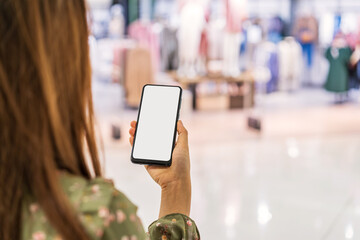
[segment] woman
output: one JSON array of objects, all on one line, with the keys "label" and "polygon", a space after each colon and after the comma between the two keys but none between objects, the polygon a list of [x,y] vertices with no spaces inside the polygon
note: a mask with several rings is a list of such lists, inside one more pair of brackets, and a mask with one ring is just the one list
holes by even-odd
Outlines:
[{"label": "woman", "polygon": [[[136,207],[108,181],[102,178],[93,128],[93,110],[91,93],[89,55],[87,43],[88,33],[84,0],[0,0],[0,7],[0,240],[29,239],[70,239],[145,239],[146,235],[140,222],[136,215]],[[183,125],[178,122],[179,136],[173,155],[173,164],[170,168],[146,167],[149,173],[162,189],[161,203],[159,219],[150,225],[148,237],[152,239],[198,239],[199,235],[194,222],[188,217],[190,209],[191,187],[189,170],[190,166],[187,139],[187,132]],[[132,144],[136,123],[132,121],[130,131]]]}]

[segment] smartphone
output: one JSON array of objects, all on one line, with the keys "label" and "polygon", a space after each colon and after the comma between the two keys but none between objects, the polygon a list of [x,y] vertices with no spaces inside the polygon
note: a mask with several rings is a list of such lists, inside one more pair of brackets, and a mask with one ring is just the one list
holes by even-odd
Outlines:
[{"label": "smartphone", "polygon": [[137,120],[137,124],[135,132],[131,156],[131,161],[136,164],[157,165],[170,166],[172,161],[172,154],[175,144],[177,129],[177,122],[179,118],[179,113],[181,105],[182,93],[182,88],[178,86],[164,85],[160,85],[147,84],[143,88]]}]

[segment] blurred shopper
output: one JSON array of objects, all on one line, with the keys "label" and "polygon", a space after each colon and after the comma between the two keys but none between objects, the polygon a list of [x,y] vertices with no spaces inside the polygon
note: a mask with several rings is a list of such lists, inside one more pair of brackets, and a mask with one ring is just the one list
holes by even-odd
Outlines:
[{"label": "blurred shopper", "polygon": [[[94,134],[90,66],[88,44],[88,28],[86,18],[86,9],[84,0],[73,1],[63,0],[34,0],[30,1],[16,0],[1,0],[0,5],[0,235],[1,240],[31,239],[35,240],[54,239],[78,240],[87,239],[146,239],[146,234],[136,213],[137,208],[122,193],[115,189],[112,183],[102,177]],[[179,136],[173,155],[173,165],[169,168],[147,167],[149,174],[162,188],[161,205],[159,219],[150,225],[148,238],[153,239],[199,239],[199,234],[195,224],[189,217],[191,193],[190,166],[187,137],[187,132],[180,121],[178,124]],[[134,132],[136,122],[132,122],[130,133]]]}]

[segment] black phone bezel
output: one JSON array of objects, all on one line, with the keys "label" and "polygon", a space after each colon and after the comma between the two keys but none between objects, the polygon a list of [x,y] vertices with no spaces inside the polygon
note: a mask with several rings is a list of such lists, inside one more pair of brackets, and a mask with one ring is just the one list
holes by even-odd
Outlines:
[{"label": "black phone bezel", "polygon": [[153,165],[166,166],[171,166],[172,162],[172,156],[175,145],[177,132],[177,123],[179,119],[179,115],[181,106],[182,96],[182,89],[180,86],[172,85],[149,84],[148,84],[147,84],[143,86],[141,97],[138,114],[137,119],[137,123],[139,123],[139,118],[141,110],[144,92],[144,91],[147,86],[166,87],[176,87],[180,89],[179,98],[177,109],[177,114],[176,118],[174,131],[173,136],[173,141],[170,159],[166,161],[162,161],[150,159],[144,159],[134,158],[133,153],[136,139],[137,131],[137,126],[135,129],[134,139],[131,154],[131,162],[135,164]]}]

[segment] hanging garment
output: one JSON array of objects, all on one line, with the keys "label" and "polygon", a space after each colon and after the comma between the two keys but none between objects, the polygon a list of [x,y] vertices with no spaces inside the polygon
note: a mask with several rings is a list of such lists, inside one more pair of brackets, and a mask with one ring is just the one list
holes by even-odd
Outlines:
[{"label": "hanging garment", "polygon": [[358,21],[357,23],[358,18],[358,14],[356,13],[346,13],[342,14],[342,17],[340,25],[340,29],[342,33],[346,34],[346,35],[350,33],[357,33],[358,29]]},{"label": "hanging garment", "polygon": [[279,17],[275,17],[271,19],[270,19],[268,23],[268,29],[267,37],[270,42],[277,43],[281,41],[285,35],[285,24],[283,20]]},{"label": "hanging garment", "polygon": [[280,34],[278,35],[284,36],[285,34],[285,24],[281,17],[277,16],[272,18],[271,18],[268,23],[268,31],[271,32],[276,32]]},{"label": "hanging garment", "polygon": [[318,40],[318,23],[315,17],[311,16],[304,16],[297,19],[294,28],[294,32],[297,39],[300,43],[303,49],[303,53],[304,55],[307,68],[309,69],[312,67],[313,61],[313,55],[315,42],[316,44]]},{"label": "hanging garment", "polygon": [[159,38],[155,30],[153,29],[156,29],[155,24],[151,24],[150,22],[142,21],[134,21],[129,27],[128,31],[128,35],[133,39],[137,41],[140,47],[145,47],[143,48],[149,49],[151,56],[153,69],[155,73],[159,70],[160,62],[160,55]]},{"label": "hanging garment", "polygon": [[136,43],[133,41],[129,39],[122,39],[122,40],[115,43],[112,48],[113,48],[113,59],[112,65],[113,67],[111,77],[112,75],[112,82],[119,82],[120,84],[124,84],[124,78],[126,58],[126,54],[128,50],[136,47]]},{"label": "hanging garment", "polygon": [[127,34],[128,30],[128,27],[130,23],[129,20],[129,1],[127,0],[112,0],[112,2],[110,6],[111,8],[114,5],[120,4],[122,6],[123,12],[124,28],[124,34]]},{"label": "hanging garment", "polygon": [[208,58],[211,60],[218,60],[223,58],[223,46],[225,27],[225,19],[218,18],[216,19],[211,19],[207,25],[208,46]]},{"label": "hanging garment", "polygon": [[279,72],[278,59],[276,45],[269,41],[262,41],[257,47],[255,51],[254,58],[254,66],[255,71],[259,71],[261,69],[267,69],[263,72],[268,72],[268,74],[263,74],[262,79],[255,79],[265,85],[266,83],[266,92],[269,93],[275,91],[277,88],[278,76]]},{"label": "hanging garment", "polygon": [[196,71],[197,71],[199,75],[205,75],[207,71],[207,67],[208,53],[209,42],[208,44],[208,37],[206,29],[203,29],[202,33],[201,34],[199,49],[199,56],[197,60],[196,67],[197,65]]},{"label": "hanging garment", "polygon": [[[349,89],[354,89],[352,88],[358,89],[359,87],[360,82],[359,73],[360,67],[359,69],[360,55],[360,45],[357,45],[352,53],[350,60],[349,67]],[[351,48],[350,45],[349,47]]]},{"label": "hanging garment", "polygon": [[176,35],[178,30],[167,27],[164,27],[160,35],[160,44],[161,50],[160,48],[161,56],[161,70],[164,71],[174,70],[178,68],[178,40]]},{"label": "hanging garment", "polygon": [[323,87],[326,81],[329,69],[329,63],[324,54],[324,50],[318,48],[314,54],[313,63],[313,65],[308,74],[302,74],[302,83],[308,84],[310,86]]},{"label": "hanging garment", "polygon": [[179,58],[180,60],[179,65],[178,74],[182,75],[186,75],[189,77],[193,77],[197,75],[195,65],[198,57],[201,35],[205,22],[205,15],[203,7],[197,2],[193,1],[189,1],[182,7],[180,15],[180,26],[178,31],[179,45]]},{"label": "hanging garment", "polygon": [[257,47],[261,42],[263,38],[263,30],[260,24],[260,19],[256,19],[252,21],[255,23],[248,22],[247,27],[245,30],[244,38],[246,39],[245,47],[245,51],[243,56],[243,60],[245,63],[245,69],[249,69],[253,68],[255,52]]},{"label": "hanging garment", "polygon": [[132,23],[139,19],[139,0],[128,0],[124,2],[128,2],[128,21],[130,25]]},{"label": "hanging garment", "polygon": [[247,32],[247,39],[248,43],[253,44],[257,44],[261,42],[262,41],[263,31],[260,25],[258,24],[253,24],[249,26],[248,25]]},{"label": "hanging garment", "polygon": [[201,5],[197,3],[193,2],[188,2],[182,9],[180,15],[180,25],[178,34],[179,40],[179,51],[180,57],[187,61],[194,61],[197,57],[199,51],[199,47],[201,36],[202,31],[205,23],[205,18],[204,11]]},{"label": "hanging garment", "polygon": [[318,41],[318,23],[315,17],[313,16],[302,16],[297,19],[295,23],[294,30],[294,34],[299,42],[302,43],[314,43]]},{"label": "hanging garment", "polygon": [[247,47],[247,41],[248,43],[247,35],[247,31],[244,31],[242,34],[242,36],[240,46],[240,55],[244,55],[246,53]]},{"label": "hanging garment", "polygon": [[327,80],[324,87],[327,91],[339,93],[348,91],[349,87],[349,79],[348,66],[350,59],[352,53],[350,47],[341,48],[337,48],[329,47],[326,52],[325,55],[328,60],[330,64]]},{"label": "hanging garment", "polygon": [[208,38],[207,31],[204,29],[201,34],[200,44],[199,49],[199,55],[202,57],[207,58],[208,48]]},{"label": "hanging garment", "polygon": [[349,33],[345,35],[345,37],[347,44],[350,48],[354,50],[355,49],[357,44],[358,44],[359,39],[359,35],[356,33]]},{"label": "hanging garment", "polygon": [[151,6],[150,13],[150,19],[153,20],[155,16],[156,1],[157,0],[151,0],[151,4],[150,8]]},{"label": "hanging garment", "polygon": [[146,84],[153,82],[153,74],[151,62],[151,58],[149,50],[142,48],[136,48],[127,50],[126,54],[125,71],[125,87],[126,101],[129,107],[138,107],[140,102],[141,97],[142,87]]},{"label": "hanging garment", "polygon": [[359,82],[360,84],[357,74],[357,70],[358,70],[357,68],[358,64],[356,64],[356,65],[352,67],[350,65],[349,70],[349,81],[348,86],[349,90],[352,89],[359,89]]},{"label": "hanging garment", "polygon": [[110,8],[111,16],[112,19],[111,20],[109,23],[109,37],[112,38],[122,38],[124,35],[125,22],[123,12],[123,7],[119,4],[115,4]]},{"label": "hanging garment", "polygon": [[226,32],[224,36],[223,55],[223,75],[226,76],[238,76],[240,73],[239,52],[240,54],[240,37],[241,39],[240,33],[234,33]]},{"label": "hanging garment", "polygon": [[311,68],[313,64],[313,57],[314,47],[315,47],[313,43],[301,43],[302,50],[305,61],[307,68]]},{"label": "hanging garment", "polygon": [[226,30],[231,33],[237,33],[241,32],[241,28],[242,20],[246,18],[247,12],[247,0],[225,0],[226,10]]},{"label": "hanging garment", "polygon": [[334,17],[334,37],[341,29],[340,30],[341,25],[341,21],[342,17],[340,14],[336,14]]},{"label": "hanging garment", "polygon": [[335,20],[334,14],[330,13],[326,13],[322,15],[320,19],[319,30],[319,43],[324,46],[326,46],[330,45],[332,41],[334,36]]},{"label": "hanging garment", "polygon": [[269,59],[268,66],[270,70],[271,74],[271,76],[270,80],[267,84],[267,93],[269,93],[273,92],[277,90],[279,74],[279,68],[278,55],[276,52],[272,52]]},{"label": "hanging garment", "polygon": [[302,64],[302,50],[300,45],[295,39],[291,37],[287,37],[282,41],[278,44],[278,49],[279,71],[279,82],[278,86],[279,90],[286,91],[292,91],[297,90],[300,86],[300,79],[303,67]]}]

